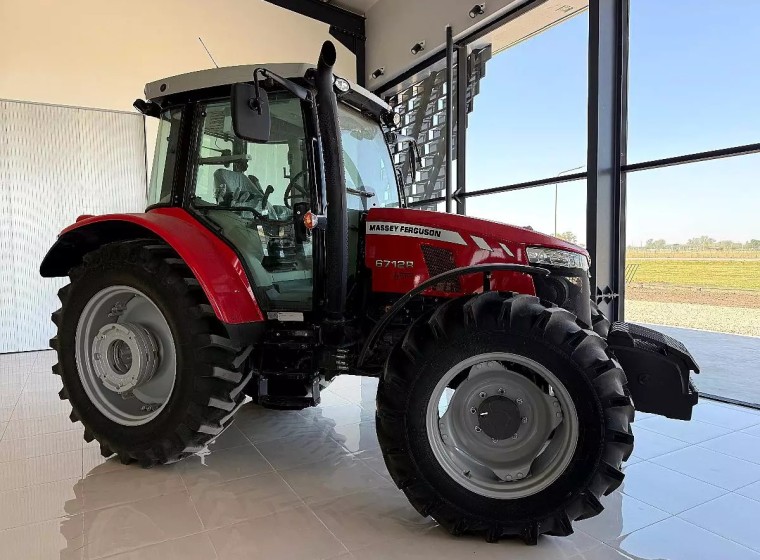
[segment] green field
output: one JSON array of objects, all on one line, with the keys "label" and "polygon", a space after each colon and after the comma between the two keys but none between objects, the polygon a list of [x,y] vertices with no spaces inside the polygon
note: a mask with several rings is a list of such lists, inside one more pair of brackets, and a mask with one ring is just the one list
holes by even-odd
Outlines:
[{"label": "green field", "polygon": [[628,257],[626,261],[627,274],[632,271],[631,267],[638,265],[630,281],[635,284],[661,284],[675,286],[748,290],[753,291],[760,291],[760,260],[744,260],[735,258],[694,260],[686,260],[682,258],[670,258],[647,252],[647,258],[634,258]]}]

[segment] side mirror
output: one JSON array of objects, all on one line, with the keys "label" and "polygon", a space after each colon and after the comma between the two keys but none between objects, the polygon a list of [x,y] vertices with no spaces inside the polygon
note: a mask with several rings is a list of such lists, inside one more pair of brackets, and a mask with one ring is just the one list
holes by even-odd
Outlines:
[{"label": "side mirror", "polygon": [[265,143],[269,141],[271,120],[267,93],[263,89],[247,83],[237,83],[232,86],[231,101],[231,111],[233,130],[238,137],[249,142],[260,143]]}]

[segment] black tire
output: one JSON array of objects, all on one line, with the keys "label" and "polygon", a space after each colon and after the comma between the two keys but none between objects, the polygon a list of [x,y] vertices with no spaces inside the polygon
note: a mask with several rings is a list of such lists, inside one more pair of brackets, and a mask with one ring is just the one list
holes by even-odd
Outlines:
[{"label": "black tire", "polygon": [[[491,293],[449,300],[432,314],[417,321],[390,354],[378,388],[376,421],[378,437],[386,465],[393,479],[421,515],[433,517],[453,534],[480,534],[493,543],[502,537],[517,536],[534,545],[541,534],[564,536],[573,533],[571,522],[591,517],[603,511],[599,498],[614,491],[622,481],[621,463],[629,457],[633,447],[630,425],[634,409],[626,388],[626,378],[618,363],[606,353],[606,343],[567,311],[532,296]],[[567,388],[576,406],[580,428],[576,451],[564,472],[548,487],[533,495],[513,500],[490,498],[468,490],[446,474],[432,452],[425,425],[427,403],[434,388],[446,371],[466,358],[487,352],[510,352],[529,357],[549,369]]]},{"label": "black tire", "polygon": [[595,301],[591,300],[590,306],[591,310],[592,329],[602,338],[606,339],[609,333],[611,323],[600,309]]},{"label": "black tire", "polygon": [[[62,377],[63,387],[59,394],[61,399],[68,399],[72,407],[71,420],[83,422],[85,441],[98,440],[103,456],[117,455],[124,464],[136,461],[145,467],[174,462],[203,449],[208,442],[223,431],[244,399],[243,389],[252,377],[246,361],[251,348],[237,348],[227,336],[223,325],[216,317],[197,281],[188,267],[169,246],[155,240],[138,240],[107,244],[85,255],[82,264],[69,272],[71,283],[57,292],[63,306],[51,316],[59,331],[50,343],[58,356],[58,363],[53,366],[53,373]],[[164,410],[150,422],[137,426],[125,426],[108,418],[91,402],[84,389],[78,373],[75,355],[75,340],[78,320],[85,305],[95,293],[111,285],[125,285],[138,289],[152,299],[162,312],[171,330],[176,349],[177,369],[175,384]]]}]

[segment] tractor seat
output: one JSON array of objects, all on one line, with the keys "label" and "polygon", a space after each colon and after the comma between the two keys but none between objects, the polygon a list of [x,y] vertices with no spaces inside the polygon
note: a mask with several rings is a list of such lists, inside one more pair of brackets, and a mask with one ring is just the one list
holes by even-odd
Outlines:
[{"label": "tractor seat", "polygon": [[259,212],[266,215],[272,219],[281,220],[288,220],[292,218],[292,211],[282,206],[275,206],[268,200],[262,205],[265,195],[257,178],[251,174],[252,180],[242,172],[235,171],[230,169],[220,168],[213,173],[216,201],[221,206],[249,206],[254,208]]}]

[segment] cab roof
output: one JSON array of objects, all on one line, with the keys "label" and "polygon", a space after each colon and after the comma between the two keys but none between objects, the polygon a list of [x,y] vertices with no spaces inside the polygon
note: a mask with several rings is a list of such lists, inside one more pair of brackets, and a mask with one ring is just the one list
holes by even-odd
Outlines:
[{"label": "cab roof", "polygon": [[[147,100],[159,103],[165,98],[175,94],[234,84],[241,82],[253,82],[254,69],[263,67],[285,78],[292,79],[304,78],[308,70],[315,68],[314,65],[303,63],[273,63],[269,64],[241,65],[202,70],[169,77],[146,84],[144,93]],[[390,107],[386,102],[369,91],[347,79],[352,90],[385,110],[389,111]]]}]

